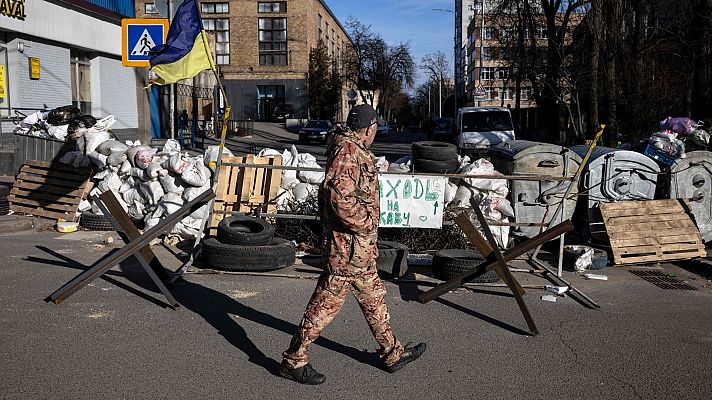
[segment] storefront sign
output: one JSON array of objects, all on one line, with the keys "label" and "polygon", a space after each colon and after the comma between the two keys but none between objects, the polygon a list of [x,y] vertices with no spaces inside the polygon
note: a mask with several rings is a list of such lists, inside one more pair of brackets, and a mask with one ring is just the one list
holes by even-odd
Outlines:
[{"label": "storefront sign", "polygon": [[6,98],[6,92],[5,73],[5,67],[4,65],[0,65],[0,99],[2,99]]},{"label": "storefront sign", "polygon": [[40,79],[40,59],[35,57],[30,57],[29,59],[30,71],[30,79],[36,80]]},{"label": "storefront sign", "polygon": [[25,13],[25,8],[24,4],[25,0],[0,0],[0,15],[6,16],[19,19],[24,21],[26,16]]},{"label": "storefront sign", "polygon": [[446,178],[433,176],[422,176],[391,174],[379,174],[380,202],[380,212],[379,227],[420,228],[442,228],[444,190],[446,183]]}]

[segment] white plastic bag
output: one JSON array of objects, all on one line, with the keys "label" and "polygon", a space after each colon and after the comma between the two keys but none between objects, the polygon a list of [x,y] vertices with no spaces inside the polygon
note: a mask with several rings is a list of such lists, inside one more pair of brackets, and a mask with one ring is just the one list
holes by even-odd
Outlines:
[{"label": "white plastic bag", "polygon": [[107,131],[117,120],[117,118],[113,115],[109,115],[99,120],[92,128],[93,128],[98,131]]},{"label": "white plastic bag", "polygon": [[131,168],[131,163],[130,163],[127,158],[120,166],[118,171],[119,175],[124,176],[130,173],[132,166]]},{"label": "white plastic bag", "polygon": [[146,201],[146,204],[154,205],[157,204],[164,195],[164,191],[159,181],[150,181],[148,182],[142,182],[139,186],[139,192],[143,197]]},{"label": "white plastic bag", "polygon": [[68,132],[68,125],[50,125],[48,128],[48,132],[51,137],[61,140],[65,140],[66,137]]},{"label": "white plastic bag", "polygon": [[164,145],[162,149],[162,153],[167,154],[173,154],[181,151],[181,147],[179,142],[177,140],[173,139],[168,139]]},{"label": "white plastic bag", "polygon": [[183,159],[183,154],[179,153],[175,153],[168,159],[163,162],[162,166],[166,169],[179,175],[191,164]]},{"label": "white plastic bag", "polygon": [[387,172],[389,168],[389,163],[386,159],[386,158],[382,156],[377,159],[377,160],[375,164],[378,171],[383,172]]},{"label": "white plastic bag", "polygon": [[127,158],[132,165],[132,166],[136,166],[135,161],[136,154],[140,151],[150,150],[152,149],[148,146],[134,146],[136,147],[131,147],[127,150],[126,151]]},{"label": "white plastic bag", "polygon": [[87,129],[87,130],[83,136],[84,140],[84,151],[87,155],[96,151],[97,151],[98,146],[106,141],[112,139],[109,133],[105,131],[100,131],[92,127]]},{"label": "white plastic bag", "polygon": [[168,171],[162,167],[160,163],[151,163],[146,167],[145,171],[145,175],[148,179],[146,180],[157,180],[160,176],[164,176],[168,174]]},{"label": "white plastic bag", "polygon": [[183,170],[181,174],[181,180],[188,184],[192,186],[201,187],[209,184],[210,180],[211,172],[204,164],[203,161],[202,156],[198,156],[196,160]]},{"label": "white plastic bag", "polygon": [[117,152],[125,152],[129,148],[124,144],[115,140],[107,140],[97,145],[96,151],[107,156],[108,156],[112,153]]},{"label": "white plastic bag", "polygon": [[[205,166],[209,168],[214,171],[214,167],[210,167],[210,163],[213,163],[217,161],[219,150],[219,146],[208,146],[205,152],[203,157]],[[229,156],[233,156],[233,153],[229,149],[225,147],[222,154],[223,157]]]},{"label": "white plastic bag", "polygon": [[278,151],[274,149],[267,148],[263,149],[258,153],[258,157],[273,157],[278,155],[282,155],[283,154]]},{"label": "white plastic bag", "polygon": [[[500,197],[506,197],[508,193],[507,182],[505,179],[472,178],[463,178],[463,181],[472,187],[482,191],[488,191],[493,192]],[[479,159],[474,162],[464,167],[461,173],[468,175],[479,175],[496,176],[501,174],[495,170],[493,164],[487,160],[483,159]]]}]

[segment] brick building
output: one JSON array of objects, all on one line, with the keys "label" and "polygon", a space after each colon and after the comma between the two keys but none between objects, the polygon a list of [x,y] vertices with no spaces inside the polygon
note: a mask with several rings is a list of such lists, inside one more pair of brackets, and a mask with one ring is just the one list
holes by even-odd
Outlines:
[{"label": "brick building", "polygon": [[[200,1],[201,16],[214,48],[215,58],[235,119],[271,120],[276,105],[291,105],[294,118],[306,118],[308,113],[306,76],[309,64],[309,51],[321,40],[326,45],[332,60],[338,61],[343,51],[351,42],[343,27],[323,0],[254,1],[250,0],[231,0],[227,1]],[[157,17],[152,0],[136,0],[137,17]],[[210,77],[204,77],[200,79],[203,85],[211,85]]]}]

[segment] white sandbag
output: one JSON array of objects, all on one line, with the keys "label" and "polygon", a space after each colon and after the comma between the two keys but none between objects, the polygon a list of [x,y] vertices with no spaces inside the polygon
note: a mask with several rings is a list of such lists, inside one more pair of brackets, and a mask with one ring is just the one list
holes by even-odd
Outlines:
[{"label": "white sandbag", "polygon": [[292,190],[280,189],[279,193],[276,200],[277,206],[277,211],[291,211],[290,206],[293,199]]},{"label": "white sandbag", "polygon": [[[203,159],[204,164],[206,167],[210,167],[210,163],[213,163],[217,161],[219,150],[219,146],[212,145],[214,146],[208,146],[204,154]],[[225,147],[222,154],[223,157],[228,156],[233,156],[233,153],[229,149]],[[211,167],[212,171],[215,169]]]},{"label": "white sandbag", "polygon": [[189,202],[191,201],[206,191],[210,189],[210,185],[206,185],[202,187],[190,187],[185,189],[182,195],[182,197],[185,202]]},{"label": "white sandbag", "polygon": [[211,175],[211,171],[204,164],[201,156],[196,159],[196,160],[183,170],[181,174],[181,180],[190,185],[197,187],[201,187],[209,184]]},{"label": "white sandbag", "polygon": [[156,217],[163,217],[167,216],[176,212],[184,205],[184,201],[179,193],[166,193],[158,204],[156,209],[153,214]]},{"label": "white sandbag", "polygon": [[[488,191],[493,192],[500,197],[506,197],[508,193],[507,182],[505,179],[470,178],[463,178],[463,181],[467,183],[470,186],[476,188],[481,191]],[[479,159],[474,162],[464,167],[461,173],[468,175],[479,175],[496,176],[501,174],[495,170],[493,164],[487,160],[483,159]]]},{"label": "white sandbag", "polygon": [[133,187],[132,188],[126,191],[121,193],[122,197],[127,204],[131,205],[137,203],[145,203],[144,199],[139,192],[137,188]]},{"label": "white sandbag", "polygon": [[445,185],[444,192],[444,198],[443,200],[445,205],[446,205],[453,201],[455,198],[456,193],[458,189],[457,185],[450,182],[449,182]]},{"label": "white sandbag", "polygon": [[316,185],[305,183],[300,183],[291,190],[295,200],[301,202],[306,201],[310,198],[316,197],[318,194],[318,185]]},{"label": "white sandbag", "polygon": [[495,210],[499,211],[503,215],[507,217],[513,218],[515,217],[513,208],[509,200],[505,198],[496,198],[496,201],[493,202]]},{"label": "white sandbag", "polygon": [[106,140],[97,146],[96,151],[100,153],[108,156],[112,153],[117,152],[124,152],[129,149],[125,144],[115,140]]},{"label": "white sandbag", "polygon": [[469,208],[472,200],[479,204],[482,196],[480,191],[477,189],[469,186],[465,184],[463,184],[458,187],[452,200],[450,203],[450,207],[458,208],[462,207]]},{"label": "white sandbag", "polygon": [[456,173],[462,173],[465,167],[466,167],[470,164],[471,160],[470,160],[469,156],[465,155],[466,156],[459,156],[459,160],[458,163],[459,165],[457,171],[456,169]]},{"label": "white sandbag", "polygon": [[[325,172],[305,171],[300,170],[297,174],[297,178],[302,182],[312,184],[319,184],[323,181],[325,176]],[[299,154],[297,167],[302,168],[314,168],[321,169],[314,156],[308,153],[302,153],[304,154]]]},{"label": "white sandbag", "polygon": [[94,175],[92,178],[96,180],[101,180],[105,178],[106,176],[112,172],[114,172],[109,169],[104,169]]},{"label": "white sandbag", "polygon": [[149,150],[141,150],[136,153],[134,161],[134,165],[139,168],[144,169],[153,162],[154,155],[157,153],[157,149],[152,148]]},{"label": "white sandbag", "polygon": [[171,193],[175,193],[179,195],[182,194],[185,188],[181,183],[182,182],[176,174],[170,172],[165,175],[158,178],[166,194]]},{"label": "white sandbag", "polygon": [[181,147],[179,142],[177,140],[173,139],[168,139],[164,145],[162,149],[162,153],[167,154],[173,154],[181,151]]},{"label": "white sandbag", "polygon": [[113,115],[109,115],[97,121],[97,123],[91,128],[93,128],[99,131],[107,131],[117,120],[117,118]]},{"label": "white sandbag", "polygon": [[127,158],[132,165],[132,166],[136,166],[135,161],[136,154],[140,151],[148,150],[152,149],[148,146],[138,146],[134,147],[130,147],[126,152]]},{"label": "white sandbag", "polygon": [[389,163],[384,156],[382,156],[377,159],[375,164],[378,171],[383,172],[387,172],[389,168]]},{"label": "white sandbag", "polygon": [[317,163],[317,161],[316,157],[309,153],[302,153],[297,156],[298,162],[297,166],[301,167],[303,166],[312,165]]},{"label": "white sandbag", "polygon": [[139,180],[143,181],[146,180],[145,174],[143,169],[136,167],[132,167],[129,173],[129,176],[135,178],[134,181],[138,181]]},{"label": "white sandbag", "polygon": [[399,164],[405,164],[410,165],[412,162],[412,156],[404,156],[395,161],[394,163]]},{"label": "white sandbag", "polygon": [[[296,176],[287,176],[283,174],[281,179],[280,186],[281,188],[285,190],[289,190],[293,189],[293,187],[300,183],[299,179],[296,178]],[[297,171],[292,171],[295,172]]]},{"label": "white sandbag", "polygon": [[67,136],[68,132],[68,125],[50,125],[48,128],[48,132],[50,136],[59,140],[65,140]]},{"label": "white sandbag", "polygon": [[163,167],[168,170],[175,173],[180,174],[191,164],[183,158],[183,154],[179,153],[175,153],[168,159],[162,163]]},{"label": "white sandbag", "polygon": [[139,185],[138,189],[140,194],[145,200],[147,204],[153,205],[157,204],[164,195],[165,194],[161,185],[159,181],[150,181],[148,182],[143,182]]},{"label": "white sandbag", "polygon": [[395,162],[390,164],[388,168],[388,172],[395,173],[406,173],[410,172],[410,166],[409,162],[407,163],[395,163]]},{"label": "white sandbag", "polygon": [[168,175],[168,171],[162,167],[160,163],[150,163],[146,168],[144,172],[146,177],[150,180],[158,180],[162,176]]},{"label": "white sandbag", "polygon": [[140,220],[144,218],[144,206],[143,204],[139,202],[135,202],[135,203],[129,205],[127,212],[130,217],[131,218],[135,220]]},{"label": "white sandbag", "polygon": [[172,234],[176,234],[182,237],[186,238],[190,238],[197,237],[199,233],[198,229],[194,229],[186,226],[181,222],[175,224],[171,232]]},{"label": "white sandbag", "polygon": [[257,156],[260,157],[273,157],[278,155],[282,155],[283,154],[278,151],[274,149],[266,148],[260,151]]},{"label": "white sandbag", "polygon": [[118,174],[122,176],[128,175],[130,172],[132,167],[130,162],[129,162],[127,158],[121,165],[118,170]]},{"label": "white sandbag", "polygon": [[87,200],[83,200],[79,203],[78,207],[78,211],[83,212],[88,210],[92,208],[92,203]]},{"label": "white sandbag", "polygon": [[112,152],[109,156],[108,154],[107,159],[106,161],[108,165],[116,167],[121,167],[123,163],[127,161],[127,157],[125,153],[123,152],[118,151],[116,152]]},{"label": "white sandbag", "polygon": [[[282,155],[282,166],[290,166],[294,167],[298,166],[298,152],[296,146],[292,145],[289,151],[285,150]],[[283,170],[282,175],[282,179],[292,180],[292,178],[297,179],[297,170]]]},{"label": "white sandbag", "polygon": [[194,219],[201,220],[204,216],[204,214],[207,208],[207,203],[196,210],[189,214],[189,217]]},{"label": "white sandbag", "polygon": [[118,193],[123,183],[121,179],[119,178],[118,174],[112,171],[103,178],[101,182],[96,187],[103,193],[109,190],[112,190]]},{"label": "white sandbag", "polygon": [[199,218],[194,218],[190,216],[185,217],[182,221],[180,221],[185,227],[196,230],[199,230],[201,226],[202,220],[202,216]]},{"label": "white sandbag", "polygon": [[87,154],[87,157],[93,165],[97,167],[97,169],[102,169],[106,168],[107,156],[101,154],[96,152],[91,152]]},{"label": "white sandbag", "polygon": [[105,131],[100,131],[92,127],[87,129],[87,130],[83,136],[84,140],[84,151],[87,155],[97,150],[98,146],[106,141],[112,139],[109,133]]},{"label": "white sandbag", "polygon": [[152,228],[158,224],[161,220],[161,218],[159,218],[153,217],[153,214],[148,214],[144,219],[144,231],[146,231]]}]

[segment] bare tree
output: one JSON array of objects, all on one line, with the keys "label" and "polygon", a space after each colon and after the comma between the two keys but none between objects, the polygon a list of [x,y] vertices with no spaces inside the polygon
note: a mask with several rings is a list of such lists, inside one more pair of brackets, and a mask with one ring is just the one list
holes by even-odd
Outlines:
[{"label": "bare tree", "polygon": [[446,55],[440,51],[435,52],[437,53],[425,55],[421,61],[421,68],[427,72],[430,78],[436,81],[438,86],[438,117],[442,117],[442,103],[447,97],[447,95],[444,96],[443,88],[445,86],[445,79],[449,77],[448,75],[450,71],[450,63]]}]

